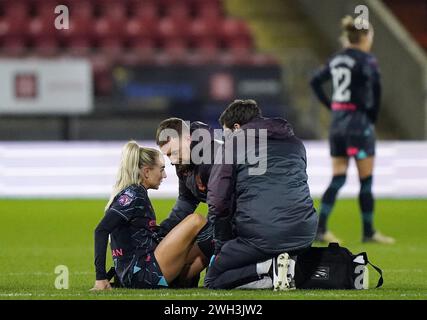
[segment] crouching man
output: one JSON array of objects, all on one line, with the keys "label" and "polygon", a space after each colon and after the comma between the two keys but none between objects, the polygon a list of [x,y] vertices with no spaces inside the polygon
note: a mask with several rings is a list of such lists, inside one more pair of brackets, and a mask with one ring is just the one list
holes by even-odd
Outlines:
[{"label": "crouching man", "polygon": [[[305,146],[294,134],[291,126],[286,120],[277,118],[273,119],[263,118],[260,110],[254,100],[236,100],[227,107],[220,117],[219,121],[225,130],[230,130],[222,154],[222,163],[216,159],[216,163],[212,168],[208,185],[207,202],[214,221],[215,254],[212,258],[205,279],[205,287],[213,289],[254,288],[273,288],[277,290],[287,290],[295,288],[293,279],[297,255],[310,247],[315,238],[318,220],[307,182],[306,168],[307,164]],[[226,163],[232,150],[232,163]],[[258,163],[253,162],[254,155],[258,155]],[[247,146],[242,150],[241,145]]]}]

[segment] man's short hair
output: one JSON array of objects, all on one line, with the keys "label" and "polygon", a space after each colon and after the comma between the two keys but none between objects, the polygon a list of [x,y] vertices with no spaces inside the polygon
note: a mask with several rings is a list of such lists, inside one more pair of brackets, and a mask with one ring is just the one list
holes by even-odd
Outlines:
[{"label": "man's short hair", "polygon": [[170,141],[171,137],[172,136],[168,135],[166,140],[164,140],[162,136],[161,138],[161,134],[164,130],[168,129],[173,130],[177,132],[179,137],[181,137],[183,132],[183,130],[189,131],[189,129],[186,123],[182,119],[178,118],[170,118],[163,120],[159,125],[157,129],[156,136],[156,144],[160,147],[164,146],[166,144]]},{"label": "man's short hair", "polygon": [[236,100],[231,103],[224,111],[221,115],[219,119],[220,124],[223,126],[225,125],[228,128],[232,129],[234,124],[244,125],[249,122],[256,118],[262,117],[262,113],[260,109],[257,105],[256,101],[251,99],[246,100]]}]

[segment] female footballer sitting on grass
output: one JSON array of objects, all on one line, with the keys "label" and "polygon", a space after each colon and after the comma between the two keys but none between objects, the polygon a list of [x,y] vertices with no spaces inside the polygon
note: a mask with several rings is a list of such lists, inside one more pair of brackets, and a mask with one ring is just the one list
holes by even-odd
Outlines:
[{"label": "female footballer sitting on grass", "polygon": [[193,246],[196,236],[206,223],[206,219],[198,214],[191,214],[170,231],[165,238],[160,239],[156,232],[158,228],[154,211],[147,193],[147,189],[158,189],[161,182],[166,175],[164,170],[165,166],[162,154],[154,149],[141,147],[134,141],[129,141],[124,148],[116,183],[111,197],[106,207],[105,215],[95,230],[95,255],[96,281],[92,290],[100,290],[111,289],[111,285],[108,279],[105,266],[106,262],[106,252],[109,236],[111,236],[111,248],[116,274],[122,286],[128,288],[159,288],[166,287],[175,279],[191,279],[198,275],[204,267],[201,257],[194,254]]}]

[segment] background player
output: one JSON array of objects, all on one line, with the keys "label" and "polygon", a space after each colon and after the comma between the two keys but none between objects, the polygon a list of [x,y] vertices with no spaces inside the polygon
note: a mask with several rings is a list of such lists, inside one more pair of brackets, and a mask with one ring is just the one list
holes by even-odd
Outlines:
[{"label": "background player", "polygon": [[[327,222],[334,205],[338,191],[344,185],[350,158],[355,158],[360,180],[359,202],[363,221],[363,233],[362,242],[372,241],[382,243],[393,243],[395,239],[383,235],[374,229],[373,223],[374,205],[374,200],[372,192],[373,170],[375,151],[375,125],[380,105],[381,88],[380,75],[375,57],[369,53],[373,43],[374,31],[372,25],[368,21],[360,19],[354,20],[351,16],[347,16],[342,19],[342,40],[344,49],[335,54],[324,67],[317,71],[311,81],[311,85],[317,97],[326,107],[332,111],[332,118],[329,139],[333,168],[333,178],[322,198],[317,236],[317,241],[340,242],[327,228]],[[330,79],[333,84],[333,91],[332,100],[325,94],[322,85]]]}]

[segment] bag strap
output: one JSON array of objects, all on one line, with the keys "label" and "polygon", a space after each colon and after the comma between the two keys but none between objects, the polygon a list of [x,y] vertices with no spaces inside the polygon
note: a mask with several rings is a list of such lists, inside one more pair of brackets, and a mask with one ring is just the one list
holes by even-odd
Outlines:
[{"label": "bag strap", "polygon": [[382,270],[378,267],[372,264],[369,260],[367,256],[366,252],[362,252],[361,254],[362,254],[366,262],[370,265],[379,273],[380,277],[375,288],[378,288],[382,286],[383,284],[383,275]]},{"label": "bag strap", "polygon": [[331,242],[328,244],[328,248],[340,248],[339,243],[335,242]]},{"label": "bag strap", "polygon": [[378,288],[382,286],[383,284],[383,277],[382,270],[378,267],[374,265],[370,262],[368,260],[368,262],[380,275],[380,279],[379,279],[377,284],[375,288]]}]

